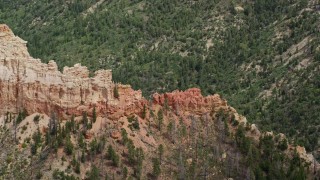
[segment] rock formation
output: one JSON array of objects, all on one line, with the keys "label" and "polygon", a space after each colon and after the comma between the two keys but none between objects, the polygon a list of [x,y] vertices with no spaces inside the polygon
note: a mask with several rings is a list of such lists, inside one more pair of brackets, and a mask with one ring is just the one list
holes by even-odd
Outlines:
[{"label": "rock formation", "polygon": [[[56,111],[59,115],[80,114],[84,111],[88,111],[95,105],[98,113],[113,113],[120,111],[129,113],[142,108],[144,102],[141,91],[134,91],[130,86],[126,85],[116,84],[112,82],[112,74],[111,70],[100,70],[96,72],[94,77],[89,77],[89,73],[88,68],[77,64],[72,67],[65,67],[62,73],[58,70],[57,65],[53,60],[46,64],[42,63],[39,59],[35,59],[30,56],[27,50],[26,44],[27,42],[14,35],[8,26],[4,25],[0,25],[0,100],[1,104],[0,109],[0,113],[21,111],[23,107],[30,113],[36,112],[49,114],[50,111]],[[120,96],[117,100],[113,94],[113,88],[117,85]]]},{"label": "rock formation", "polygon": [[200,89],[194,88],[183,91],[176,91],[169,93],[161,94],[157,94],[157,93],[153,95],[153,102],[154,104],[165,105],[166,102],[168,106],[172,106],[174,110],[178,111],[182,109],[186,111],[190,111],[194,113],[199,113],[204,112],[209,110],[213,107],[223,107],[227,106],[227,102],[226,101],[221,99],[219,95],[216,94],[211,96],[203,97],[201,93]]},{"label": "rock formation", "polygon": [[[49,114],[53,111],[64,117],[72,114],[81,115],[83,111],[91,112],[91,109],[95,106],[98,114],[104,114],[113,119],[117,119],[124,115],[139,114],[142,110],[147,101],[143,98],[140,90],[136,91],[132,89],[129,85],[115,84],[112,80],[112,74],[111,70],[102,70],[96,71],[94,77],[89,77],[89,73],[88,68],[77,64],[72,67],[64,67],[63,72],[59,71],[56,63],[52,60],[47,64],[41,62],[40,59],[35,59],[29,55],[26,44],[27,42],[14,35],[7,25],[0,25],[0,103],[1,101],[0,111],[1,115],[7,112],[16,112],[26,109],[28,113],[42,113]],[[188,111],[198,114],[209,112],[212,107],[227,107],[227,102],[221,99],[219,95],[214,95],[206,97],[202,97],[200,89],[194,88],[185,91],[175,91],[171,93],[161,94],[153,94],[153,104],[164,105],[167,98],[168,105],[176,110],[183,111]],[[115,98],[113,91],[116,85],[119,93],[119,98]]]}]

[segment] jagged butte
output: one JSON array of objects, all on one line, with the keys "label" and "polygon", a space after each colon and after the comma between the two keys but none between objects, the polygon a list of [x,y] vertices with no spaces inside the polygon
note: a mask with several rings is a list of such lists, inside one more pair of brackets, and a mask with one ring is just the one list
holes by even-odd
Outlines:
[{"label": "jagged butte", "polygon": [[[228,106],[227,101],[223,99],[217,94],[203,97],[200,89],[194,88],[183,91],[175,91],[171,93],[159,94],[154,94],[150,103],[143,97],[140,90],[136,91],[132,89],[130,85],[124,85],[112,82],[112,70],[102,70],[96,71],[94,77],[89,77],[89,73],[88,68],[77,64],[72,67],[64,67],[63,72],[58,71],[57,65],[52,59],[48,64],[42,63],[40,59],[35,59],[30,56],[27,49],[27,42],[14,35],[8,26],[2,24],[0,27],[0,115],[9,112],[17,113],[25,109],[29,114],[40,113],[48,115],[53,112],[57,113],[62,119],[66,119],[73,115],[79,116],[84,112],[91,112],[94,106],[99,117],[108,117],[108,119],[115,120],[133,115],[141,115],[145,105],[156,111],[165,106],[171,107],[177,116],[181,117],[187,125],[190,123],[187,118],[191,116],[204,116],[213,112],[215,113],[222,109],[234,115],[235,119],[240,123],[247,124],[246,118],[238,114],[234,108]],[[288,155],[296,149],[301,157],[309,162],[313,167],[313,163],[317,163],[317,167],[320,167],[311,154],[307,154],[303,147],[297,147],[289,146],[288,151]],[[258,141],[260,136],[273,133],[260,133],[259,129],[252,123],[251,129],[247,134]],[[118,98],[114,97],[114,87],[117,87],[119,94]],[[119,132],[114,131],[112,135],[115,138],[119,138]],[[46,124],[42,124],[42,129],[47,128]],[[235,132],[231,125],[230,129]]]}]

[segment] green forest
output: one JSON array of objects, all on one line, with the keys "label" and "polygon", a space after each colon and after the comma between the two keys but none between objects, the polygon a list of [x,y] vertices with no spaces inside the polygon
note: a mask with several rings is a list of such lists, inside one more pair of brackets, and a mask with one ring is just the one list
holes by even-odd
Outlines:
[{"label": "green forest", "polygon": [[184,90],[191,87],[199,87],[205,95],[218,93],[223,97],[252,123],[257,124],[260,129],[286,134],[292,143],[305,146],[308,152],[314,152],[319,161],[320,133],[320,49],[319,14],[318,1],[310,0],[279,0],[275,1],[261,0],[201,0],[197,1],[177,0],[106,0],[94,6],[99,0],[73,0],[69,1],[57,0],[1,0],[0,5],[0,23],[8,24],[16,34],[28,42],[28,48],[32,56],[47,62],[54,58],[60,69],[78,63],[88,66],[92,74],[99,69],[113,69],[113,81],[131,85],[135,89],[141,89],[147,99],[153,92],[166,92],[178,89]]}]

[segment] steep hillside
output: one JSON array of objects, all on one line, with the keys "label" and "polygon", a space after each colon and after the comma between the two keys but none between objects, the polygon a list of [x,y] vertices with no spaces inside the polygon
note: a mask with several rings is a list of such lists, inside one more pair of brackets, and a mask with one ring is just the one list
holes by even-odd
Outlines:
[{"label": "steep hillside", "polygon": [[320,172],[320,165],[311,154],[307,154],[303,147],[290,144],[285,135],[260,131],[255,125],[250,123],[217,94],[203,97],[200,89],[194,88],[183,91],[175,91],[171,93],[153,94],[150,102],[143,98],[141,91],[134,91],[129,85],[115,84],[112,80],[111,70],[97,70],[94,77],[89,77],[87,68],[78,64],[73,67],[64,67],[63,73],[59,71],[55,62],[51,61],[47,64],[31,57],[26,48],[26,42],[14,35],[7,25],[0,25],[0,114],[0,179],[88,179],[92,180],[103,179],[205,179],[310,179],[318,177]]},{"label": "steep hillside", "polygon": [[200,87],[204,94],[220,93],[251,122],[257,123],[260,129],[285,133],[292,142],[305,146],[308,151],[319,154],[320,134],[320,88],[319,1],[315,0],[270,1],[266,0],[248,1],[203,0],[197,1],[161,0],[146,1],[140,0],[131,1],[127,0],[116,1],[110,0],[34,1],[17,0],[13,1],[5,0],[0,2],[0,21],[10,25],[16,34],[28,41],[31,54],[47,62],[52,59],[56,60],[59,68],[81,62],[88,67],[91,73],[100,68],[112,68],[115,81],[130,84],[137,89],[141,89],[147,97],[155,92],[164,92],[179,89],[185,90],[191,87]]}]

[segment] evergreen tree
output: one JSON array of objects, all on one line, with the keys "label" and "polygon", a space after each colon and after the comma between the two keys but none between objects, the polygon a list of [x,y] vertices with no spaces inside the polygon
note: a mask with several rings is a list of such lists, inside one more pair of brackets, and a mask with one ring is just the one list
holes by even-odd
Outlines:
[{"label": "evergreen tree", "polygon": [[22,112],[20,112],[19,111],[18,116],[16,120],[16,123],[19,124],[22,122],[23,118]]},{"label": "evergreen tree", "polygon": [[84,131],[86,131],[88,127],[88,121],[87,112],[82,112],[82,122],[84,127]]},{"label": "evergreen tree", "polygon": [[118,166],[119,164],[119,157],[114,150],[110,144],[108,147],[108,154],[107,156],[109,160],[111,160],[114,166]]},{"label": "evergreen tree", "polygon": [[73,149],[74,147],[70,139],[70,135],[69,137],[68,135],[65,143],[65,149],[64,149],[67,155],[71,155],[73,153]]},{"label": "evergreen tree", "polygon": [[90,180],[94,180],[101,179],[99,177],[100,171],[94,164],[89,172],[87,172],[87,179]]},{"label": "evergreen tree", "polygon": [[122,172],[123,176],[121,177],[125,180],[126,179],[128,175],[128,171],[127,167],[123,167]]},{"label": "evergreen tree", "polygon": [[158,158],[153,158],[152,163],[153,161],[153,174],[157,179],[160,174],[161,173],[160,162]]},{"label": "evergreen tree", "polygon": [[94,105],[93,110],[92,115],[93,113],[92,118],[93,123],[95,123],[97,118],[96,109]]},{"label": "evergreen tree", "polygon": [[80,174],[81,172],[80,164],[81,163],[77,162],[76,163],[74,171],[75,169],[75,173]]},{"label": "evergreen tree", "polygon": [[145,119],[146,117],[146,105],[144,103],[142,114],[141,118],[142,116],[142,119]]},{"label": "evergreen tree", "polygon": [[279,142],[278,147],[280,150],[285,151],[288,147],[287,140],[288,139],[284,138]]},{"label": "evergreen tree", "polygon": [[162,144],[161,143],[158,147],[159,159],[160,164],[161,164],[164,151],[164,148]]},{"label": "evergreen tree", "polygon": [[158,126],[160,133],[161,131],[161,130],[163,122],[163,111],[161,108],[158,112],[157,116],[158,122]]},{"label": "evergreen tree", "polygon": [[75,121],[75,117],[76,116],[72,115],[71,120],[71,129],[74,134],[76,129],[76,127],[75,129],[76,125]]},{"label": "evergreen tree", "polygon": [[173,124],[171,120],[170,121],[167,126],[167,133],[169,134],[170,140],[172,138]]},{"label": "evergreen tree", "polygon": [[121,129],[122,140],[122,144],[125,145],[126,145],[126,144],[128,141],[128,134],[124,128]]},{"label": "evergreen tree", "polygon": [[132,140],[129,140],[127,144],[128,154],[128,160],[131,165],[133,165],[135,162],[135,146],[133,144]]}]

